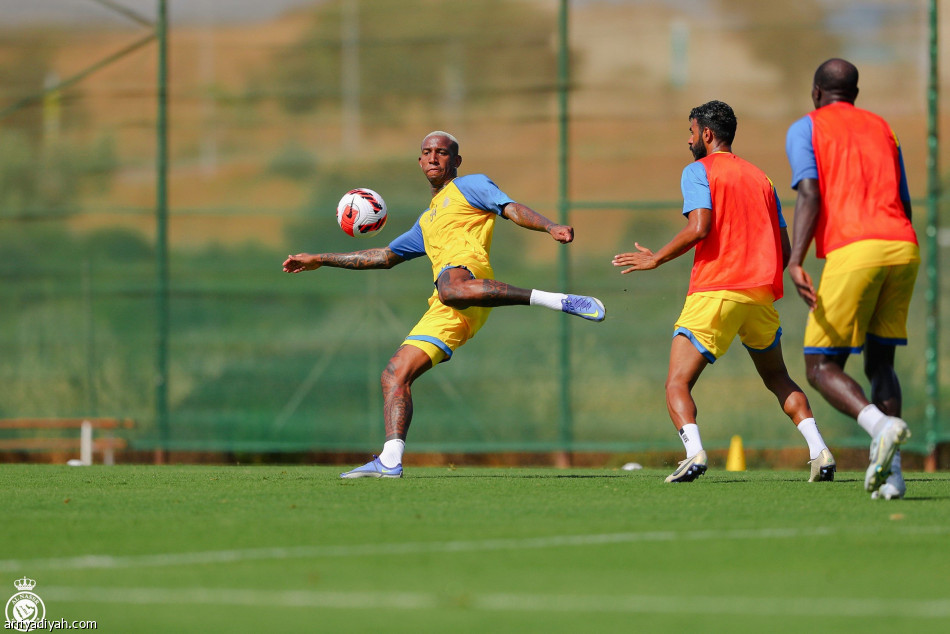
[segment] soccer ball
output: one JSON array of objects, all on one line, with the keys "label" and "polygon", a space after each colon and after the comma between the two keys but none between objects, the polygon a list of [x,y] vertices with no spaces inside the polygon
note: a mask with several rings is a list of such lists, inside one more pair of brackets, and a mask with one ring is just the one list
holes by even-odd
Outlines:
[{"label": "soccer ball", "polygon": [[337,220],[342,230],[348,235],[355,237],[367,237],[377,234],[385,226],[387,218],[387,206],[382,197],[376,192],[367,188],[356,188],[346,193],[341,199],[337,207]]}]

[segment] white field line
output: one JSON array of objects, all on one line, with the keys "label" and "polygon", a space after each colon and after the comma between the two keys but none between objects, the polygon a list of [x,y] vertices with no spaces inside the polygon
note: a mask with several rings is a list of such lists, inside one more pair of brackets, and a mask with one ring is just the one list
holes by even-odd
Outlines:
[{"label": "white field line", "polygon": [[824,617],[895,617],[941,619],[950,618],[950,599],[916,600],[870,598],[862,599],[801,597],[701,596],[690,594],[687,601],[681,594],[664,595],[504,594],[468,594],[456,596],[445,594],[413,592],[362,592],[180,588],[46,587],[42,597],[48,602],[74,602],[86,604],[185,605],[229,605],[255,607],[430,610],[435,609],[458,609],[507,612],[700,614],[705,615],[770,616],[778,615]]},{"label": "white field line", "polygon": [[[565,547],[578,547],[647,542],[790,539],[795,538],[824,537],[836,534],[881,533],[881,527],[860,527],[844,530],[827,527],[787,528],[681,531],[656,531],[538,537],[436,542],[377,543],[357,545],[275,547],[121,556],[94,554],[54,558],[0,560],[0,572],[15,572],[42,570],[72,570],[162,567],[259,561],[345,557],[410,555],[432,553],[484,552],[510,550],[532,550]],[[950,534],[950,526],[916,527],[894,527],[887,527],[900,536]]]}]

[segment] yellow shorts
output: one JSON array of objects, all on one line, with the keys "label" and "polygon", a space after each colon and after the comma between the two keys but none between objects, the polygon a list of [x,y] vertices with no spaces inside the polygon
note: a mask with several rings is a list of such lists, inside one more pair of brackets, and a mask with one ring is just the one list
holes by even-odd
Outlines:
[{"label": "yellow shorts", "polygon": [[474,336],[487,320],[492,308],[473,306],[459,310],[444,305],[438,298],[438,290],[429,299],[429,308],[407,336],[403,344],[415,346],[425,352],[431,358],[433,366],[450,359],[454,351]]},{"label": "yellow shorts", "polygon": [[891,345],[907,345],[907,315],[919,267],[919,260],[901,264],[868,267],[851,270],[846,258],[835,259],[829,256],[823,271],[817,294],[817,306],[808,316],[804,339],[804,354],[820,354],[861,353],[866,337]]},{"label": "yellow shorts", "polygon": [[765,351],[777,345],[781,336],[781,330],[779,316],[772,303],[753,303],[726,298],[735,296],[731,292],[694,293],[688,296],[681,314],[674,326],[674,336],[685,335],[702,355],[711,363],[726,353],[737,334],[745,347],[753,351]]}]

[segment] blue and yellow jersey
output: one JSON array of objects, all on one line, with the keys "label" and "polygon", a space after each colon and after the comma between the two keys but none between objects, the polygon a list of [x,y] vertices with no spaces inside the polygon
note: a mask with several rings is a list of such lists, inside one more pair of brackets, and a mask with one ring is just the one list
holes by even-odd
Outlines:
[{"label": "blue and yellow jersey", "polygon": [[484,174],[474,174],[455,178],[432,198],[428,209],[422,213],[412,228],[391,242],[389,248],[405,260],[427,255],[431,261],[434,280],[446,267],[465,266],[477,277],[489,279],[493,277],[489,257],[495,221],[506,205],[514,201],[503,192]]}]

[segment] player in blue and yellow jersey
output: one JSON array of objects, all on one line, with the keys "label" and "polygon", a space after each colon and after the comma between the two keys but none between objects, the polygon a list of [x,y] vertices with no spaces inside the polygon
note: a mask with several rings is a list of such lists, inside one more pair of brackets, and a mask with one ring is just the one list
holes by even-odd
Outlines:
[{"label": "player in blue and yellow jersey", "polygon": [[605,308],[597,298],[520,288],[495,280],[489,257],[495,223],[500,216],[524,228],[548,233],[559,243],[570,243],[574,236],[572,227],[555,223],[530,208],[511,199],[484,174],[457,176],[462,161],[457,140],[448,132],[436,131],[427,135],[422,142],[419,164],[431,186],[432,200],[411,229],[394,240],[387,247],[346,253],[298,254],[289,256],[282,266],[285,272],[296,273],[325,266],[354,269],[390,268],[405,261],[426,255],[431,261],[435,289],[429,299],[429,308],[388,362],[382,374],[386,441],[380,455],[365,465],[342,474],[343,478],[402,477],[402,459],[413,412],[411,385],[422,374],[440,362],[449,360],[455,351],[479,331],[494,306],[536,305],[599,322],[605,318]]},{"label": "player in blue and yellow jersey", "polygon": [[[854,106],[858,91],[858,69],[844,59],[830,59],[817,68],[811,94],[816,109],[791,125],[787,133],[786,149],[792,172],[792,188],[797,190],[792,249],[788,270],[800,296],[811,309],[806,327],[804,349],[808,381],[837,409],[853,418],[873,437],[864,487],[875,497],[902,498],[906,488],[901,472],[898,446],[911,435],[906,422],[900,419],[902,405],[901,388],[894,368],[895,346],[907,344],[907,315],[920,260],[916,236],[911,221],[911,205],[900,146],[893,131],[882,117]],[[864,371],[871,385],[871,400],[844,368],[850,354],[865,351]],[[826,259],[817,293],[802,264],[813,239],[817,257]]]},{"label": "player in blue and yellow jersey", "polygon": [[668,244],[654,252],[636,243],[637,252],[617,254],[612,265],[624,268],[622,273],[651,270],[694,249],[695,253],[687,299],[674,328],[666,390],[668,412],[688,454],[665,482],[691,482],[707,471],[707,460],[697,424],[697,406],[690,392],[705,368],[724,355],[737,335],[747,350],[766,387],[775,395],[783,411],[796,426],[808,445],[811,465],[809,482],[832,481],[837,466],[819,431],[806,396],[788,374],[782,353],[780,320],[773,303],[783,296],[782,277],[789,246],[786,226],[774,186],[762,170],[731,152],[737,124],[733,109],[722,101],[710,101],[691,110],[689,148],[695,160],[683,170],[681,182],[687,224]]}]

